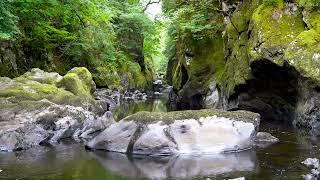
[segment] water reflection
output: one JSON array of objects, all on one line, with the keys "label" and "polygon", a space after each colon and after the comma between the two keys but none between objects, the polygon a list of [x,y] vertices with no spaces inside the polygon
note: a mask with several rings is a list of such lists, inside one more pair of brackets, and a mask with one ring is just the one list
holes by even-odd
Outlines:
[{"label": "water reflection", "polygon": [[168,111],[167,104],[167,100],[165,99],[149,99],[145,101],[132,101],[134,100],[128,101],[124,101],[119,104],[121,105],[118,105],[113,113],[114,117],[116,120],[120,120],[130,115],[140,111],[159,112],[166,112]]},{"label": "water reflection", "polygon": [[99,180],[106,179],[110,180],[112,179],[117,180],[124,179],[118,175],[113,174],[109,171],[106,171],[101,164],[88,154],[80,144],[61,144],[56,147],[43,147],[39,146],[25,151],[9,153],[4,152],[0,153],[0,168],[2,171],[0,174],[0,179],[73,179],[90,179]]},{"label": "water reflection", "polygon": [[214,155],[208,156],[185,156],[165,157],[159,158],[142,156],[128,157],[123,154],[100,151],[94,152],[86,152],[82,144],[66,144],[62,143],[55,147],[43,147],[39,146],[25,151],[10,153],[0,153],[0,169],[3,170],[0,174],[0,179],[91,179],[98,180],[106,179],[110,180],[131,179],[205,179],[226,179],[240,177],[244,177],[248,180],[253,179],[265,180],[276,179],[301,179],[301,175],[309,173],[311,171],[300,163],[307,158],[320,157],[320,143],[319,138],[312,137],[299,131],[298,132],[290,128],[286,130],[283,125],[262,125],[261,130],[269,132],[281,139],[279,143],[263,148],[259,148],[239,153]]},{"label": "water reflection", "polygon": [[251,151],[246,151],[246,152],[227,154],[205,155],[196,156],[184,155],[169,157],[141,157],[143,156],[128,157],[124,154],[117,153],[95,152],[89,153],[94,157],[103,165],[106,170],[131,179],[164,179],[171,178],[186,179],[198,177],[203,177],[214,176],[226,173],[244,171],[253,171],[256,166],[256,160],[255,153]]}]

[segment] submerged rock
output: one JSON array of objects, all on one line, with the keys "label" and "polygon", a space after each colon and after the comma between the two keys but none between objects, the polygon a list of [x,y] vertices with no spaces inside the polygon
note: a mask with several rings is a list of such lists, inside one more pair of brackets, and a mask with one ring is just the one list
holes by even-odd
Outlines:
[{"label": "submerged rock", "polygon": [[255,143],[255,145],[259,147],[264,148],[272,144],[279,142],[279,139],[273,136],[269,133],[265,132],[258,132],[256,136]]},{"label": "submerged rock", "polygon": [[140,112],[130,116],[110,126],[89,142],[86,146],[91,149],[99,149],[103,150],[148,155],[162,155],[206,153],[217,153],[235,151],[239,151],[251,148],[253,145],[258,128],[260,119],[258,114],[244,111],[239,111],[229,112],[220,110],[208,109],[209,110],[187,111],[183,111],[164,113],[160,113]]}]

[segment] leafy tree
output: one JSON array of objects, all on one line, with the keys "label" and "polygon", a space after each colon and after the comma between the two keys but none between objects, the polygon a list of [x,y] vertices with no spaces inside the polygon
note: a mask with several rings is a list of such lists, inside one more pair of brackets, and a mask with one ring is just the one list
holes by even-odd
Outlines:
[{"label": "leafy tree", "polygon": [[14,38],[15,35],[18,34],[19,31],[17,26],[16,25],[17,21],[17,17],[12,13],[13,9],[12,5],[11,7],[11,2],[8,0],[4,0],[0,1],[0,40],[6,40]]}]

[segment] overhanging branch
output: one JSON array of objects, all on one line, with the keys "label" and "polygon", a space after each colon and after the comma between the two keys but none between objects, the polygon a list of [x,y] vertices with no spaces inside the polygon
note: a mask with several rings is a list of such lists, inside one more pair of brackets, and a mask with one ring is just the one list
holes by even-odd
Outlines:
[{"label": "overhanging branch", "polygon": [[160,3],[161,0],[149,0],[145,6],[143,10],[143,12],[145,12],[149,6],[153,4],[157,4]]}]

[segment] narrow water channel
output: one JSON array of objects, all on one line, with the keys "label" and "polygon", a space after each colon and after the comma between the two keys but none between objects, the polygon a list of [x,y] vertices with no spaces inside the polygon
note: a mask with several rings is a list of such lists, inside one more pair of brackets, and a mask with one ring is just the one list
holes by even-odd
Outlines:
[{"label": "narrow water channel", "polygon": [[[55,147],[37,147],[24,151],[9,153],[0,153],[0,179],[92,179],[96,180],[103,179],[113,180],[128,179],[205,179],[226,179],[240,177],[251,179],[267,180],[272,179],[302,179],[302,175],[311,171],[300,163],[308,157],[320,157],[320,143],[319,139],[312,137],[305,133],[296,131],[290,125],[263,122],[259,130],[269,132],[280,139],[279,143],[263,148],[256,148],[248,151],[237,153],[200,156],[182,156],[156,158],[148,157],[128,157],[123,154],[106,152],[102,151],[94,152],[86,151],[81,144],[77,144],[72,142],[64,142]],[[118,120],[126,116],[139,111],[167,111],[165,100],[150,100],[143,102],[127,102],[116,108],[115,117]]]}]

